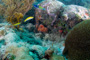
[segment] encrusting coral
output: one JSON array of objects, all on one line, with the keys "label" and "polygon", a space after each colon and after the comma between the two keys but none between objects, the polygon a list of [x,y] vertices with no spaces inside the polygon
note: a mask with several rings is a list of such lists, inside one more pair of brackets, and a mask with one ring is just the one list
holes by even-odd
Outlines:
[{"label": "encrusting coral", "polygon": [[[5,52],[3,54],[2,60],[5,60],[5,59],[8,60],[9,59],[10,60],[11,59],[11,60],[33,60],[33,58],[29,55],[29,51],[28,48],[25,47],[23,45],[22,47],[18,47],[17,45],[14,45],[14,44],[16,44],[16,43],[12,43],[11,45],[9,45],[7,47],[5,47],[6,49],[5,49]],[[10,56],[10,55],[12,55]],[[12,45],[13,44],[13,45]]]},{"label": "encrusting coral", "polygon": [[4,15],[4,19],[5,17],[6,19],[9,23],[14,24],[14,21],[16,23],[20,22],[23,17],[26,13],[27,12],[32,8],[32,3],[35,1],[33,0],[2,0],[2,2],[1,0],[2,4],[0,4],[0,12],[3,17]]},{"label": "encrusting coral", "polygon": [[40,24],[38,28],[38,31],[43,32],[48,32],[48,30],[45,26],[44,28],[44,25]]},{"label": "encrusting coral", "polygon": [[87,21],[84,21],[76,25],[68,34],[66,38],[65,44],[65,48],[63,52],[63,54],[67,56],[69,58],[67,59],[74,60],[90,60],[90,20],[85,20]]}]

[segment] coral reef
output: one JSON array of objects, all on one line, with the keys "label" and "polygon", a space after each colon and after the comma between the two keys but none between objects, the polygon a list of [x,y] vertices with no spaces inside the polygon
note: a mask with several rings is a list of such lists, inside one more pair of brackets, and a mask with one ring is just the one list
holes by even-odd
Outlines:
[{"label": "coral reef", "polygon": [[1,40],[2,36],[0,36],[0,40],[1,38],[0,43],[0,57],[1,55],[0,59],[2,60],[5,59],[18,60],[23,59],[21,60],[25,59],[24,60],[30,59],[28,60],[34,60],[32,59],[36,60],[40,60],[45,58],[46,60],[45,55],[45,51],[50,50],[48,49],[53,49],[54,47],[54,50],[52,54],[55,53],[57,55],[62,55],[62,50],[63,50],[62,46],[64,42],[63,41],[60,45],[60,43],[55,43],[58,41],[52,41],[54,42],[47,40],[49,41],[45,40],[44,39],[44,35],[41,33],[37,33],[29,32],[29,30],[26,30],[28,29],[22,27],[24,31],[23,32],[19,30],[10,28],[9,26],[11,25],[7,24],[4,24],[6,25],[1,24],[0,25],[2,28],[0,28],[0,30],[4,30],[5,34],[3,36],[3,40],[2,38]]},{"label": "coral reef", "polygon": [[85,20],[87,21],[84,21],[76,25],[68,34],[66,38],[65,44],[65,48],[63,52],[63,54],[67,56],[69,58],[67,59],[74,60],[88,60],[86,59],[90,60],[90,56],[89,58],[90,54],[90,51],[89,53],[90,49],[90,45],[89,47],[90,43],[90,31],[89,33],[90,29],[90,20]]},{"label": "coral reef", "polygon": [[[40,25],[41,24],[47,28],[48,29],[48,33],[52,33],[60,35],[66,36],[66,35],[69,31],[71,29],[77,24],[82,21],[88,19],[90,19],[90,17],[89,10],[86,8],[82,6],[74,5],[66,5],[59,1],[55,0],[49,0],[51,1],[46,0],[41,2],[37,5],[43,6],[42,7],[46,9],[44,10],[43,10],[36,8],[35,13],[36,27],[37,31],[40,32],[40,28],[38,31],[38,28]],[[41,32],[43,32],[42,30]]]},{"label": "coral reef", "polygon": [[[90,46],[89,48],[90,42],[89,44],[90,37],[89,39],[90,33],[89,34],[90,29],[90,20],[86,20],[89,19],[90,19],[90,13],[89,9],[86,8],[81,6],[75,5],[66,5],[61,2],[58,0],[46,0],[39,2],[41,3],[34,2],[34,0],[0,0],[0,18],[4,17],[7,22],[5,23],[0,23],[0,60],[67,60],[66,58],[70,59],[71,60],[85,60],[90,59],[90,52],[89,54]],[[24,19],[29,16],[33,16],[35,18],[32,20],[28,20],[27,22],[23,22]],[[20,23],[20,25],[15,25],[16,23]],[[4,19],[0,19],[1,21],[0,22],[4,21],[2,20]],[[80,2],[82,0],[78,1]],[[68,0],[63,0],[66,1]],[[33,9],[32,7],[33,4]],[[69,3],[69,0],[68,1]],[[65,55],[67,56],[64,56]]]}]

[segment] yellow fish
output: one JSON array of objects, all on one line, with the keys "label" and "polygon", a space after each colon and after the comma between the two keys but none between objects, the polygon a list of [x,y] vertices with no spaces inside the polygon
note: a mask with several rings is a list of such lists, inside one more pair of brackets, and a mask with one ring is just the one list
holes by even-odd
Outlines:
[{"label": "yellow fish", "polygon": [[[25,19],[24,22],[28,21],[34,18],[35,17],[29,17]],[[15,24],[13,25],[15,26],[20,25],[22,23],[17,23]]]},{"label": "yellow fish", "polygon": [[15,26],[20,25],[22,23],[17,23],[15,24],[13,25]]},{"label": "yellow fish", "polygon": [[35,17],[29,17],[25,19],[24,22],[25,22],[34,18]]}]

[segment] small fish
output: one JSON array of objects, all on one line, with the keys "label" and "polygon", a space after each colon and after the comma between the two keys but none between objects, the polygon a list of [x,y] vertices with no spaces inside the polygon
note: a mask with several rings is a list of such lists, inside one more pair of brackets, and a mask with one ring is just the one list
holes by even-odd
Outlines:
[{"label": "small fish", "polygon": [[29,17],[25,19],[24,22],[28,21],[34,18],[35,17]]},{"label": "small fish", "polygon": [[[29,17],[25,19],[24,22],[28,21],[34,18],[35,17]],[[19,25],[23,22],[14,24],[14,26],[15,26]]]},{"label": "small fish", "polygon": [[40,9],[44,10],[46,9],[40,6],[39,7]]},{"label": "small fish", "polygon": [[38,8],[44,10],[46,9],[44,8],[43,7],[38,5],[34,5],[35,8]]},{"label": "small fish", "polygon": [[35,8],[39,8],[39,6],[38,5],[34,5]]},{"label": "small fish", "polygon": [[17,23],[15,24],[13,25],[15,26],[20,25],[22,23]]}]

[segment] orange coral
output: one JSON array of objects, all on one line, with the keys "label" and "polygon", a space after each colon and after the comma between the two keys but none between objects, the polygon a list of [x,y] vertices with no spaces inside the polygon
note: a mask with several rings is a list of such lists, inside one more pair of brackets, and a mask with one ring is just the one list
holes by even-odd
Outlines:
[{"label": "orange coral", "polygon": [[48,32],[48,30],[45,26],[44,28],[44,25],[40,24],[38,28],[38,31],[43,32]]}]

